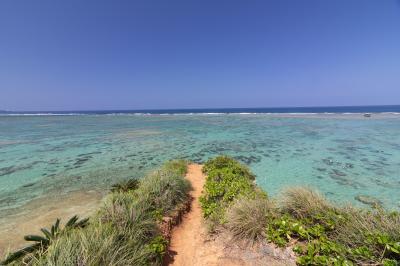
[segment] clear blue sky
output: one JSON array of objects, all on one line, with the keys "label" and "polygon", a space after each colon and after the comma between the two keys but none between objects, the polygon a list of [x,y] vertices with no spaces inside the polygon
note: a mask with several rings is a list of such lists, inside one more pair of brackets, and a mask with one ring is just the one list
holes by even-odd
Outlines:
[{"label": "clear blue sky", "polygon": [[64,110],[227,107],[254,107],[400,104],[400,2],[396,0],[276,0],[272,1],[232,0],[222,1],[158,0],[129,1],[101,0],[35,1],[1,0],[0,5],[0,109],[17,110]]}]

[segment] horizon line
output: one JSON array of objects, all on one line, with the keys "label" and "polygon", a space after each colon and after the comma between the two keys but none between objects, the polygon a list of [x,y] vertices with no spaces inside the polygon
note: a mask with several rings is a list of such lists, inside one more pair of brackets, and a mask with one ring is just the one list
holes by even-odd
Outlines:
[{"label": "horizon line", "polygon": [[178,108],[154,108],[132,109],[86,109],[74,110],[72,109],[58,110],[6,110],[0,109],[0,112],[80,112],[78,111],[85,112],[108,111],[158,111],[181,110],[202,110],[206,109],[211,110],[237,109],[279,109],[292,108],[296,109],[311,108],[321,108],[354,107],[393,107],[400,106],[400,104],[385,104],[381,105],[377,104],[371,105],[337,105],[315,106],[290,106],[260,107],[210,107]]}]

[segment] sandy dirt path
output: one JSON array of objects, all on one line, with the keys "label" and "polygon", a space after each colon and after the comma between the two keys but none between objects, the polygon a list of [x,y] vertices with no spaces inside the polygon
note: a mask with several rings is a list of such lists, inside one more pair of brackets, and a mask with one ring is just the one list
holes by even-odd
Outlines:
[{"label": "sandy dirt path", "polygon": [[222,233],[212,236],[209,235],[205,226],[199,201],[205,181],[205,177],[202,172],[202,166],[197,164],[191,164],[188,168],[188,172],[186,177],[191,183],[194,190],[190,193],[193,198],[190,212],[185,215],[181,224],[173,229],[171,237],[170,250],[172,257],[165,265],[186,266],[232,266],[275,265],[279,266],[284,265],[295,265],[294,259],[283,251],[279,250],[268,244],[264,244],[260,246],[249,247],[241,244],[236,241],[231,241],[231,237],[227,233]]},{"label": "sandy dirt path", "polygon": [[205,178],[202,172],[202,165],[192,164],[188,166],[188,171],[186,178],[191,182],[193,189],[190,194],[193,198],[191,209],[191,211],[185,215],[182,223],[178,227],[173,230],[171,240],[170,249],[174,255],[173,260],[169,265],[177,265],[181,266],[188,265],[200,265],[198,261],[199,252],[201,252],[201,248],[204,244],[204,230],[203,219],[199,201],[205,180]]},{"label": "sandy dirt path", "polygon": [[191,182],[193,189],[191,195],[193,198],[191,209],[191,211],[185,215],[183,221],[172,233],[170,251],[174,254],[173,259],[168,265],[185,266],[206,266],[239,265],[244,265],[241,263],[236,263],[232,260],[224,258],[224,244],[209,238],[204,221],[199,201],[205,181],[205,177],[202,171],[202,166],[197,164],[192,164],[188,166],[188,171],[186,178]]}]

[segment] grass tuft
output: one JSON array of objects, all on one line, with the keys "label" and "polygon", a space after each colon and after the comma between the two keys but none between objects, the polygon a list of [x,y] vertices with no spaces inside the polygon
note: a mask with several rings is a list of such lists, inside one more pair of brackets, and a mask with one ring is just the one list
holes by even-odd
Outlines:
[{"label": "grass tuft", "polygon": [[325,212],[328,210],[334,210],[333,206],[318,192],[309,188],[303,187],[292,187],[284,190],[280,199],[281,208],[283,212],[288,213],[299,219],[309,218]]},{"label": "grass tuft", "polygon": [[356,250],[362,248],[366,250],[366,256],[363,256],[357,252],[350,254],[353,260],[365,263],[374,263],[377,258],[382,258],[386,257],[391,258],[396,258],[400,261],[400,214],[397,212],[388,213],[382,209],[368,210],[359,209],[352,207],[347,207],[342,210],[343,216],[347,217],[336,228],[332,238],[336,241],[341,243],[350,249]]},{"label": "grass tuft", "polygon": [[264,232],[268,222],[270,220],[277,215],[277,209],[275,204],[265,196],[258,196],[253,198],[246,198],[244,197],[239,199],[234,202],[227,212],[227,221],[226,226],[236,239],[245,240],[249,240],[252,242],[259,240],[265,237]]},{"label": "grass tuft", "polygon": [[188,199],[188,192],[191,188],[190,182],[183,178],[184,172],[178,164],[175,172],[170,166],[169,166],[153,173],[141,180],[140,185],[133,193],[133,197],[136,197],[136,204],[147,211],[161,211],[167,213],[174,209],[178,203],[183,202]]}]

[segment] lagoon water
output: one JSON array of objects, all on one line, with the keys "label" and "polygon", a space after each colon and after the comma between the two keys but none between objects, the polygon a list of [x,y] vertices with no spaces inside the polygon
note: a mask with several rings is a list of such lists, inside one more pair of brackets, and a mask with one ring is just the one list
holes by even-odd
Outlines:
[{"label": "lagoon water", "polygon": [[360,195],[374,197],[389,209],[400,209],[400,114],[377,114],[368,119],[361,114],[232,114],[153,114],[149,115],[139,114],[31,115],[0,115],[0,211],[19,210],[20,206],[36,198],[48,195],[63,194],[77,190],[106,190],[115,182],[132,177],[139,178],[167,160],[173,158],[186,158],[200,163],[211,157],[221,154],[231,155],[249,165],[257,176],[257,183],[270,194],[275,195],[284,187],[296,185],[307,185],[317,188],[329,198],[339,202],[350,202],[361,205],[355,198]]}]

